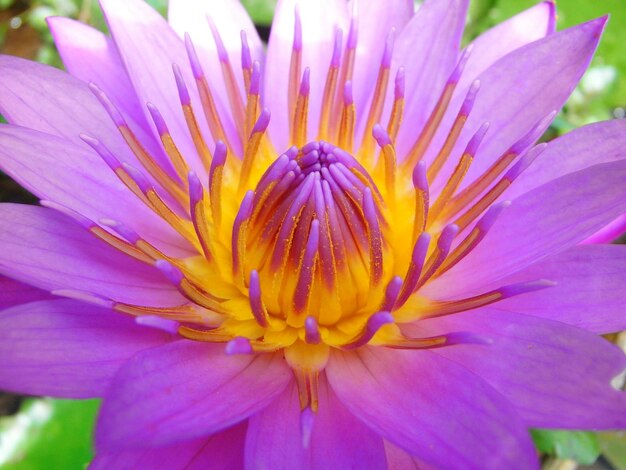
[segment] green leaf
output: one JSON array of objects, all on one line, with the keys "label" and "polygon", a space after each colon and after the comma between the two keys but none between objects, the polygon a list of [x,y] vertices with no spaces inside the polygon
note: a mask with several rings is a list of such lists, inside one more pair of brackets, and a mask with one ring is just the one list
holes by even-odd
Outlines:
[{"label": "green leaf", "polygon": [[600,454],[600,446],[597,435],[591,432],[577,431],[547,430],[531,430],[531,432],[535,445],[539,451],[562,459],[572,459],[582,464],[588,465],[593,464]]},{"label": "green leaf", "polygon": [[92,432],[99,402],[98,400],[56,400],[45,398],[27,400],[17,415],[0,418],[0,470],[32,470],[49,469],[84,470],[92,458]]},{"label": "green leaf", "polygon": [[255,24],[266,26],[271,24],[277,0],[242,0],[242,3],[248,12]]},{"label": "green leaf", "polygon": [[603,455],[607,461],[611,463],[612,467],[616,470],[626,470],[626,432],[616,432],[612,433],[600,433],[599,438]]}]

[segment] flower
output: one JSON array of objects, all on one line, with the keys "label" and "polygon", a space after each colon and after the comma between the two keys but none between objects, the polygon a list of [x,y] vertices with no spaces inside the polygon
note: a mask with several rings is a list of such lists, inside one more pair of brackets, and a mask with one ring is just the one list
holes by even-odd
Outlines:
[{"label": "flower", "polygon": [[584,72],[597,45],[606,17],[554,33],[554,4],[546,1],[483,34],[462,51],[460,45],[467,0],[429,0],[413,15],[413,1],[397,0],[378,4],[282,0],[278,5],[267,52],[240,4],[234,0],[213,3],[171,0],[169,24],[141,0],[100,0],[112,37],[62,17],[48,20],[68,73],[12,57],[0,57],[0,110],[11,124],[0,127],[1,168],[42,200],[41,207],[1,204],[0,271],[5,277],[0,318],[0,387],[25,393],[104,398],[96,434],[97,456],[91,468],[402,468],[425,465],[446,468],[537,468],[528,427],[613,429],[626,428],[626,398],[616,379],[626,366],[624,353],[597,335],[626,328],[623,312],[624,246],[578,244],[626,211],[625,122],[613,121],[587,126],[548,143],[535,145]]}]

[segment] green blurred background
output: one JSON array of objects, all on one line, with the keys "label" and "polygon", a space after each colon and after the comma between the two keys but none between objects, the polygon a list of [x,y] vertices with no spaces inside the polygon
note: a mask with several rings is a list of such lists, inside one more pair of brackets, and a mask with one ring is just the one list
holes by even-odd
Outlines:
[{"label": "green blurred background", "polygon": [[[60,469],[65,470],[84,469],[92,457],[91,434],[98,407],[97,400],[75,401],[20,396],[0,393],[0,470]],[[605,14],[612,16],[592,65],[550,130],[548,138],[556,136],[587,123],[626,116],[626,0],[557,0],[558,28],[562,29]],[[44,19],[51,15],[70,16],[105,30],[104,23],[96,0],[0,0],[0,53],[15,55],[62,67]],[[584,468],[626,470],[626,435],[622,433],[601,433],[534,430],[533,435],[538,450],[542,455],[545,470],[565,470]],[[481,32],[530,6],[537,4],[537,0],[472,0],[466,32],[466,43]],[[267,37],[276,0],[242,0],[263,36]],[[33,198],[0,173],[0,201],[34,202]],[[167,8],[167,0],[146,0],[165,15]]]}]

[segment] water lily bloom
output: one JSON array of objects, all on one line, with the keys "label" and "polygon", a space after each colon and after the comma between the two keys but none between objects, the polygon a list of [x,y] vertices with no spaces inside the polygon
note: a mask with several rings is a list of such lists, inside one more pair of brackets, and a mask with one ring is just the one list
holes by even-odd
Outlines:
[{"label": "water lily bloom", "polygon": [[14,57],[0,56],[0,111],[10,123],[0,127],[0,168],[41,199],[41,206],[0,204],[0,357],[0,387],[8,390],[73,398],[104,397],[96,432],[94,469],[181,468],[537,468],[538,462],[528,428],[626,429],[626,395],[620,391],[626,356],[598,335],[625,329],[626,248],[620,245],[580,244],[626,211],[626,122],[617,120],[586,126],[546,144],[536,144],[589,65],[607,19],[602,18],[555,33],[555,4],[545,1],[486,32],[465,48],[460,47],[468,0],[426,0],[415,13],[413,0],[367,2],[279,0],[267,51],[239,2],[170,1],[168,22],[141,0],[100,0],[111,36],[64,17],[48,20],[68,73]]}]

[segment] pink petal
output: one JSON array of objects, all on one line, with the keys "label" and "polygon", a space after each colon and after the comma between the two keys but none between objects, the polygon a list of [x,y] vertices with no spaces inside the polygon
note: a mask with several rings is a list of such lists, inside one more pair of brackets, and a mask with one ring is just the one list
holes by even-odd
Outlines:
[{"label": "pink petal", "polygon": [[424,320],[406,329],[413,334],[439,334],[452,331],[463,331],[475,333],[493,341],[491,345],[458,345],[437,349],[436,354],[453,361],[479,376],[508,398],[530,427],[569,429],[623,429],[626,425],[626,394],[612,387],[611,380],[626,370],[626,355],[614,345],[592,333],[557,322],[495,309],[482,309],[437,319]]},{"label": "pink petal", "polygon": [[363,348],[355,353],[334,352],[326,369],[330,385],[348,409],[386,439],[427,463],[444,468],[537,468],[535,453],[528,433],[521,419],[507,400],[478,377],[453,362],[429,351],[401,351],[382,348]]},{"label": "pink petal", "polygon": [[135,260],[100,241],[69,218],[52,210],[34,206],[0,203],[0,225],[4,228],[0,233],[0,273],[48,291],[71,290],[137,305],[158,306],[174,306],[188,303],[156,268]]},{"label": "pink petal", "polygon": [[282,392],[292,379],[292,374],[281,355],[275,354],[245,355],[227,356],[222,345],[181,340],[177,342],[136,355],[117,375],[104,400],[96,435],[97,448],[102,452],[142,446],[162,446],[215,433],[247,418],[265,407]]},{"label": "pink petal", "polygon": [[138,351],[163,344],[171,340],[172,336],[157,330],[139,326],[130,318],[103,308],[73,300],[61,299],[49,301],[40,301],[14,307],[0,312],[0,388],[26,394],[79,398],[85,398],[102,396],[119,368]]},{"label": "pink petal", "polygon": [[382,444],[382,439],[366,427],[346,410],[322,376],[319,387],[320,397],[319,410],[315,415],[309,444],[306,449],[303,444],[298,393],[295,382],[282,393],[273,403],[250,419],[246,445],[246,460],[248,468],[283,468],[312,469],[325,468],[348,469],[352,468],[367,469],[386,469],[385,456]]},{"label": "pink petal", "polygon": [[284,151],[289,144],[289,124],[292,119],[288,112],[288,89],[290,64],[294,34],[294,26],[296,5],[298,5],[302,26],[302,72],[306,67],[310,67],[310,91],[308,129],[308,140],[316,139],[325,80],[333,49],[335,27],[343,30],[344,46],[348,33],[348,13],[346,0],[331,0],[324,2],[301,0],[279,0],[276,7],[267,53],[265,76],[265,104],[271,111],[270,132],[273,144],[278,152]]},{"label": "pink petal", "polygon": [[128,450],[115,453],[99,453],[89,466],[89,470],[108,470],[113,469],[120,470],[153,469],[159,468],[170,470],[243,470],[244,466],[243,458],[246,429],[246,423],[234,426],[216,434],[191,441],[187,441],[166,447],[148,448]]}]

